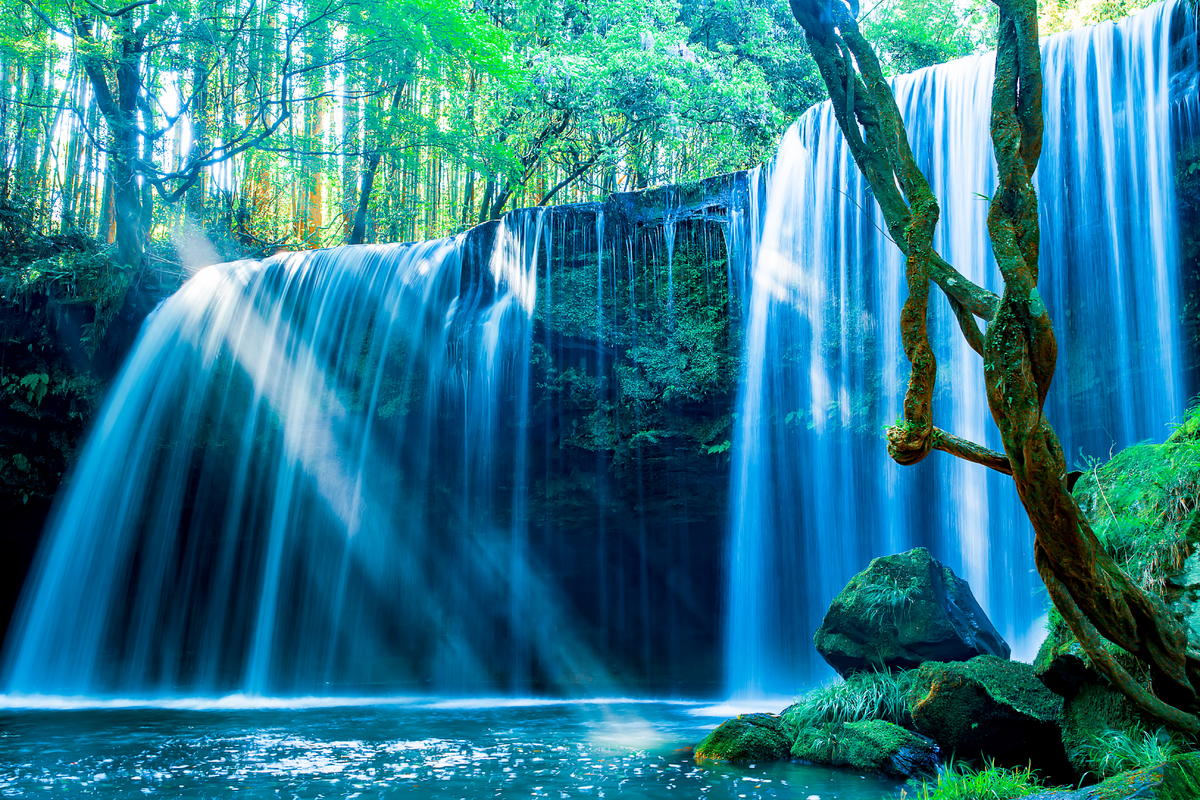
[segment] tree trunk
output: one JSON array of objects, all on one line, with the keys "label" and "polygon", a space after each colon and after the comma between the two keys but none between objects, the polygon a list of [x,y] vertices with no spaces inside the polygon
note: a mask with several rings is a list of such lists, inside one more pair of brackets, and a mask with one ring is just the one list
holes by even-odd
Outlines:
[{"label": "tree trunk", "polygon": [[486,184],[482,204],[481,202],[479,216],[477,222],[482,223],[490,220],[490,211],[496,186],[495,177],[493,174],[489,174]]},{"label": "tree trunk", "polygon": [[[192,110],[190,116],[192,127],[192,138],[189,157],[193,154],[205,152],[209,143],[209,91],[207,87],[207,66],[203,58],[197,57],[193,70],[193,89]],[[186,194],[185,203],[189,217],[197,221],[203,221],[206,192],[206,176],[203,172]]]},{"label": "tree trunk", "polygon": [[[375,146],[364,158],[364,168],[360,177],[358,199],[353,226],[346,244],[360,244],[364,241],[371,194],[373,190],[376,176],[385,145],[394,134],[397,126],[397,115],[408,81],[402,79],[394,89],[389,107],[389,119],[384,131],[381,131]],[[364,142],[367,135],[364,131]]]},{"label": "tree trunk", "polygon": [[117,264],[140,268],[143,259],[146,233],[143,223],[141,191],[136,181],[134,165],[139,155],[139,139],[136,124],[138,94],[141,88],[140,73],[140,49],[133,40],[132,23],[124,16],[117,26],[121,56],[115,70],[117,86],[117,118],[109,120],[114,145],[113,174],[114,181],[113,194],[116,229],[115,236]]}]

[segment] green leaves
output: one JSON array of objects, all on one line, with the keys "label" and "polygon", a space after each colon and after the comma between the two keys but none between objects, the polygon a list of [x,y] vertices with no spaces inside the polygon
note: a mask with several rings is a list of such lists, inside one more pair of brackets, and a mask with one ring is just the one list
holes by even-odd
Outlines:
[{"label": "green leaves", "polygon": [[25,376],[19,380],[19,386],[25,390],[26,400],[35,406],[39,406],[46,395],[49,388],[49,375],[42,373],[34,373]]}]

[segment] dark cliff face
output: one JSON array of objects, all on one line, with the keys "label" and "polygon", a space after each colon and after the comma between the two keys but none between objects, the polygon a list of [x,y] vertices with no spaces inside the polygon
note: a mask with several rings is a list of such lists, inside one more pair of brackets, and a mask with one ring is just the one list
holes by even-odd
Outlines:
[{"label": "dark cliff face", "polygon": [[[0,574],[0,639],[4,634],[60,485],[68,477],[80,445],[106,387],[112,381],[133,344],[141,324],[163,293],[141,286],[127,289],[98,334],[96,306],[52,291],[0,297],[0,477],[0,546],[5,554]],[[89,335],[98,338],[92,347]]]}]

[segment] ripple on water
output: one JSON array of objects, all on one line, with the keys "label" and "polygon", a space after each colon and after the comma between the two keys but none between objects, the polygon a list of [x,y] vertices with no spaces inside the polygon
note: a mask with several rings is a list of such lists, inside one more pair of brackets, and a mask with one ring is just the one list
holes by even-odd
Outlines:
[{"label": "ripple on water", "polygon": [[352,798],[418,797],[425,798],[543,797],[548,798],[751,798],[802,797],[823,800],[871,800],[898,795],[896,784],[839,771],[791,764],[765,764],[742,767],[694,764],[689,750],[717,721],[693,714],[696,705],[655,703],[564,703],[509,705],[437,705],[425,703],[326,707],[191,710],[123,707],[80,710],[0,710],[0,795],[7,797]]}]

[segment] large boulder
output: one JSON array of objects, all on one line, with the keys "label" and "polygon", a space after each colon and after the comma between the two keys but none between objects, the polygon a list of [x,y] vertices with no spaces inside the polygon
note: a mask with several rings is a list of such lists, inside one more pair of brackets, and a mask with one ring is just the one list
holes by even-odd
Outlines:
[{"label": "large boulder", "polygon": [[967,758],[983,755],[1004,766],[1031,766],[1050,776],[1069,779],[1072,775],[1062,744],[1060,724],[1064,700],[1049,690],[1039,681],[1031,665],[981,655],[967,662],[925,663],[914,673],[909,694],[909,703],[914,725],[918,731],[931,737],[945,750]]},{"label": "large boulder", "polygon": [[817,764],[852,768],[856,770],[896,778],[931,778],[937,775],[939,762],[937,745],[931,740],[895,724],[881,720],[867,720],[847,723],[828,723],[800,728],[791,752],[793,758]]},{"label": "large boulder", "polygon": [[694,755],[696,762],[713,761],[740,763],[762,762],[788,759],[796,731],[789,722],[779,715],[763,713],[753,713],[740,715],[724,722],[708,734],[695,749]]},{"label": "large boulder", "polygon": [[814,638],[816,649],[842,677],[859,671],[911,669],[927,661],[964,661],[983,654],[1008,659],[1011,650],[975,600],[967,583],[931,556],[926,548],[918,548],[900,554],[874,559],[864,571],[853,577],[831,604]]}]

